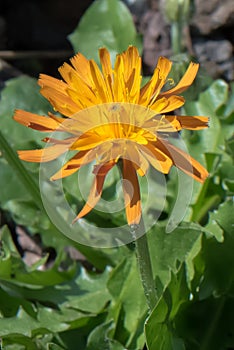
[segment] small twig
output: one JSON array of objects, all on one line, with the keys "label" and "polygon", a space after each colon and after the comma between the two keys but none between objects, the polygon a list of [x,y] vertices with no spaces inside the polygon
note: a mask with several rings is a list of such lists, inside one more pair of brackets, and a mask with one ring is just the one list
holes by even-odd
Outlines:
[{"label": "small twig", "polygon": [[71,50],[64,50],[42,51],[38,50],[34,51],[17,51],[7,50],[3,50],[1,51],[0,52],[0,58],[9,60],[20,59],[30,59],[34,58],[47,59],[51,59],[69,57],[73,55],[75,53]]}]

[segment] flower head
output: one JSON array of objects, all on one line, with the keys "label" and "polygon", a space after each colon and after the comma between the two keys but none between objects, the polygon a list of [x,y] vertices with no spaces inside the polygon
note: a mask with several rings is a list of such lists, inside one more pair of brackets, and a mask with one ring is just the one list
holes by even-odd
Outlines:
[{"label": "flower head", "polygon": [[177,85],[168,90],[162,90],[165,84],[172,65],[171,61],[164,57],[160,57],[152,77],[146,85],[141,88],[141,59],[136,48],[131,45],[126,51],[116,57],[114,68],[112,68],[109,52],[104,48],[100,49],[101,70],[93,60],[89,60],[79,53],[71,59],[71,65],[65,63],[59,70],[63,80],[59,80],[42,74],[39,80],[42,95],[49,100],[55,111],[59,112],[62,116],[54,115],[50,113],[46,116],[41,116],[20,110],[15,111],[14,120],[26,126],[44,132],[65,131],[69,136],[62,140],[47,137],[43,139],[49,146],[43,149],[18,151],[20,159],[31,162],[45,162],[53,160],[69,150],[78,152],[50,179],[55,180],[71,175],[87,164],[96,160],[93,172],[95,176],[87,202],[75,220],[79,219],[92,210],[101,197],[105,178],[110,170],[117,164],[121,164],[123,190],[128,224],[138,224],[141,217],[141,203],[138,176],[144,176],[150,164],[159,171],[167,174],[174,165],[198,181],[203,182],[208,175],[207,171],[194,159],[168,141],[168,135],[183,129],[196,130],[206,128],[208,124],[208,118],[199,116],[178,116],[170,113],[183,105],[186,101],[179,94],[186,90],[192,83],[198,71],[198,64],[191,62],[184,75]]}]

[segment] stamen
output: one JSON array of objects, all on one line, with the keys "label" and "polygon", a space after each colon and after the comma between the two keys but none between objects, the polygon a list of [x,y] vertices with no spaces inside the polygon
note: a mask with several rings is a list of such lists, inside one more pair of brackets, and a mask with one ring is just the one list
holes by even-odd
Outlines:
[{"label": "stamen", "polygon": [[167,80],[170,86],[171,84],[171,86],[174,85],[175,85],[174,79],[172,78],[168,78]]}]

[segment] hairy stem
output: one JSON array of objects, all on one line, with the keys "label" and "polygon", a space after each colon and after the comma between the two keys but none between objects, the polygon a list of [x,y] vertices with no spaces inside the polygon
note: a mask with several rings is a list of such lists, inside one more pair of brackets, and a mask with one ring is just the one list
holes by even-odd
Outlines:
[{"label": "hairy stem", "polygon": [[[142,218],[139,225],[133,225],[130,227],[132,236],[133,236],[135,244],[136,254],[138,264],[141,278],[141,280],[146,298],[150,311],[152,311],[155,306],[158,299],[157,293],[153,276],[152,266],[149,252],[149,248],[147,239],[147,235],[145,233],[145,229],[143,220]],[[141,236],[137,239],[138,234]]]}]

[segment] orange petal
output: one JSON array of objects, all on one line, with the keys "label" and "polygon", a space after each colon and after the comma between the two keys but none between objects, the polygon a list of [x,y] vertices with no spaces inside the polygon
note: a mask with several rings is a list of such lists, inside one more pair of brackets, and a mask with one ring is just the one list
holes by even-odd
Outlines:
[{"label": "orange petal", "polygon": [[176,118],[175,116],[168,116],[170,117],[163,115],[157,115],[152,118],[144,123],[142,127],[149,131],[150,132],[156,135],[159,132],[165,132],[163,133],[171,132],[175,132],[179,130],[181,130],[181,126],[179,122]]},{"label": "orange petal", "polygon": [[62,93],[66,92],[67,86],[67,84],[61,80],[55,78],[45,74],[40,74],[38,82],[39,86],[43,89],[45,87],[49,87],[54,90],[59,91]]},{"label": "orange petal", "polygon": [[94,85],[91,73],[90,68],[89,60],[84,56],[80,53],[79,53],[70,59],[70,60],[73,66],[79,75],[82,79],[88,86],[93,87]]},{"label": "orange petal", "polygon": [[124,69],[123,73],[125,85],[125,90],[126,88],[128,92],[127,97],[127,102],[136,103],[137,103],[139,99],[140,90],[141,78],[142,80],[141,73],[141,58],[139,55],[137,48],[133,46],[129,46],[127,50],[121,55],[123,62]]},{"label": "orange petal", "polygon": [[96,166],[94,170],[95,176],[94,182],[93,182],[88,199],[84,207],[73,221],[73,223],[89,213],[96,205],[98,202],[102,194],[103,187],[106,175],[113,167],[116,164],[113,160],[109,162],[102,165]]},{"label": "orange petal", "polygon": [[86,108],[95,104],[100,103],[100,99],[97,99],[97,98],[94,92],[79,75],[76,70],[66,63],[64,63],[59,69],[59,71],[64,80],[66,81],[68,85],[67,89],[67,93],[72,99],[80,108],[81,109]]},{"label": "orange petal", "polygon": [[199,116],[182,116],[168,115],[165,115],[161,116],[156,116],[145,122],[142,127],[152,132],[153,133],[162,132],[166,133],[171,132],[175,132],[179,131],[183,129],[194,130],[199,130],[208,127],[208,119],[207,117]]},{"label": "orange petal", "polygon": [[55,159],[68,150],[68,145],[60,144],[56,145],[53,145],[53,146],[41,149],[31,150],[21,150],[17,152],[19,156],[20,159],[25,161],[32,162],[47,162]]},{"label": "orange petal", "polygon": [[149,103],[151,99],[154,94],[155,89],[157,90],[156,86],[158,86],[159,78],[159,69],[157,68],[155,68],[153,75],[149,81],[141,88],[140,93],[139,104],[145,106],[147,106]]},{"label": "orange petal", "polygon": [[164,57],[159,57],[159,59],[157,65],[155,69],[152,77],[150,80],[141,90],[139,103],[142,105],[148,105],[151,99],[157,97],[166,81],[166,79],[171,69],[172,63],[171,61]]},{"label": "orange petal", "polygon": [[108,96],[110,101],[114,101],[113,88],[112,90],[113,78],[113,70],[112,68],[110,55],[107,49],[103,48],[102,47],[99,51],[99,55],[102,68],[103,75],[105,82]]},{"label": "orange petal", "polygon": [[69,86],[74,87],[74,81],[77,74],[78,77],[78,74],[74,68],[72,66],[65,62],[62,66],[60,66],[58,70],[60,74],[65,81]]},{"label": "orange petal", "polygon": [[73,144],[71,148],[73,150],[87,150],[95,147],[103,143],[104,142],[103,138],[99,135],[93,132],[89,132],[85,133],[78,138],[77,139]]},{"label": "orange petal", "polygon": [[165,116],[165,118],[169,121],[171,120],[169,119],[173,117],[180,123],[181,127],[181,128],[176,130],[186,129],[191,130],[199,130],[208,127],[208,121],[209,121],[208,117],[200,116]]},{"label": "orange petal", "polygon": [[76,113],[81,109],[72,99],[67,93],[63,94],[54,90],[50,88],[45,87],[40,91],[43,96],[47,99],[54,108],[54,110],[59,112],[65,116],[69,117]]},{"label": "orange petal", "polygon": [[149,164],[147,160],[142,154],[139,150],[138,147],[134,146],[134,144],[129,144],[126,151],[128,161],[130,159],[134,167],[137,171],[140,176],[144,176],[147,172],[149,167]]},{"label": "orange petal", "polygon": [[187,174],[192,177],[196,180],[203,183],[208,176],[209,175],[206,169],[198,162],[194,159],[188,154],[168,142],[164,140],[159,140],[158,138],[157,142],[157,146],[169,157],[170,157],[176,167],[180,169]]},{"label": "orange petal", "polygon": [[13,118],[18,122],[21,124],[31,128],[37,130],[44,132],[48,132],[56,130],[59,126],[64,120],[63,118],[57,118],[57,120],[55,120],[49,117],[42,116],[25,111],[21,110],[16,110]]},{"label": "orange petal", "polygon": [[129,225],[139,224],[141,217],[141,208],[140,191],[139,184],[136,171],[131,161],[126,159],[123,159],[123,168],[122,172],[123,182],[123,190],[124,196],[127,221]]},{"label": "orange petal", "polygon": [[125,83],[128,91],[129,96],[128,97],[128,101],[131,103],[138,103],[140,92],[141,79],[142,79],[140,72],[141,72],[141,60],[138,65],[138,66],[133,69],[131,74],[128,79]]},{"label": "orange petal", "polygon": [[59,111],[62,114],[66,116],[70,116],[76,113],[80,110],[80,106],[75,103],[69,95],[67,91],[68,85],[62,81],[51,77],[47,75],[41,74],[38,83],[41,87],[40,93],[51,103],[55,110]]},{"label": "orange petal", "polygon": [[189,66],[184,75],[177,85],[173,88],[160,94],[160,97],[168,97],[175,94],[178,94],[186,90],[193,82],[197,74],[197,72],[199,68],[199,64],[197,64],[193,62],[192,61],[189,65]]},{"label": "orange petal", "polygon": [[126,83],[129,79],[131,75],[133,70],[139,70],[139,67],[141,70],[141,57],[139,56],[138,49],[135,47],[131,45],[130,45],[127,50],[120,54],[121,57],[123,62],[124,67],[123,78],[124,76],[124,80]]},{"label": "orange petal", "polygon": [[114,101],[119,102],[119,101],[124,102],[128,101],[127,100],[127,92],[125,86],[124,76],[125,68],[123,61],[123,58],[121,54],[118,54],[116,58],[114,69],[113,91],[114,97]]},{"label": "orange petal", "polygon": [[149,108],[153,110],[158,114],[162,114],[170,112],[183,106],[185,102],[185,100],[183,97],[179,96],[169,96],[168,98],[164,97],[161,98],[157,100],[151,105],[149,105]]},{"label": "orange petal", "polygon": [[109,51],[105,48],[100,48],[99,51],[99,55],[102,68],[102,70],[104,77],[107,76],[113,77],[112,76],[112,68],[110,56]]},{"label": "orange petal", "polygon": [[97,64],[94,60],[90,60],[90,69],[93,81],[94,81],[95,87],[95,93],[98,94],[98,95],[100,99],[103,103],[108,102],[112,102],[112,95],[108,95],[108,91],[103,77]]},{"label": "orange petal", "polygon": [[96,157],[96,151],[92,150],[90,151],[81,151],[79,152],[73,157],[56,173],[49,179],[53,181],[54,181],[68,176],[74,173],[80,169],[83,166],[93,161]]},{"label": "orange petal", "polygon": [[146,158],[154,168],[160,172],[167,174],[168,174],[172,165],[173,164],[171,159],[167,154],[157,147],[157,141],[153,143],[149,143],[145,146],[141,146],[141,151]]}]

